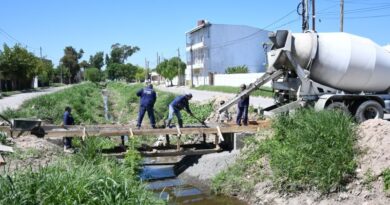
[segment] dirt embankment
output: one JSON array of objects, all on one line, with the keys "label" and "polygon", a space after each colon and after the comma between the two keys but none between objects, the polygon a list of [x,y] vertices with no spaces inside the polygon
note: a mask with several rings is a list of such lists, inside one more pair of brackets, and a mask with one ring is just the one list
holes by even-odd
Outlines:
[{"label": "dirt embankment", "polygon": [[7,164],[0,168],[0,173],[12,173],[16,170],[20,169],[29,168],[35,170],[41,167],[47,166],[49,164],[54,162],[58,157],[62,155],[62,140],[50,140],[39,138],[35,136],[22,136],[11,141],[12,145],[14,149],[14,153],[2,154]]},{"label": "dirt embankment", "polygon": [[364,204],[371,205],[384,204],[390,204],[390,199],[389,194],[384,191],[384,182],[382,173],[386,168],[390,168],[390,122],[383,120],[370,120],[361,124],[358,129],[357,147],[359,154],[357,158],[358,166],[356,170],[356,176],[350,183],[346,185],[345,190],[338,192],[334,192],[327,195],[323,195],[315,191],[304,192],[299,194],[294,194],[278,193],[273,186],[271,181],[267,181],[257,184],[253,193],[251,196],[246,197],[250,204],[325,204],[345,204],[349,205]]}]

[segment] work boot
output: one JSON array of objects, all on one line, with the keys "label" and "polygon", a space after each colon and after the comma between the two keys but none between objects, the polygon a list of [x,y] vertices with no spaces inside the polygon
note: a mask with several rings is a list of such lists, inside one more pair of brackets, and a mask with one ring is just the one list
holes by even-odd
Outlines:
[{"label": "work boot", "polygon": [[182,119],[178,119],[179,128],[183,128],[183,120]]},{"label": "work boot", "polygon": [[171,121],[173,120],[167,120],[166,124],[166,128],[171,128]]}]

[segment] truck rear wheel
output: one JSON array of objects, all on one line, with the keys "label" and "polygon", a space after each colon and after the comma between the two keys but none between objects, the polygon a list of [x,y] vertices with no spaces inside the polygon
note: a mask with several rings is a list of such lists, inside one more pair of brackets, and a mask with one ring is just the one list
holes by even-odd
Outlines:
[{"label": "truck rear wheel", "polygon": [[357,109],[355,115],[356,120],[360,123],[370,119],[383,119],[384,115],[383,107],[377,101],[371,100],[370,100],[363,102]]},{"label": "truck rear wheel", "polygon": [[331,103],[327,106],[326,107],[327,110],[334,110],[343,112],[345,114],[350,115],[351,113],[349,111],[348,107],[342,102],[333,102]]}]

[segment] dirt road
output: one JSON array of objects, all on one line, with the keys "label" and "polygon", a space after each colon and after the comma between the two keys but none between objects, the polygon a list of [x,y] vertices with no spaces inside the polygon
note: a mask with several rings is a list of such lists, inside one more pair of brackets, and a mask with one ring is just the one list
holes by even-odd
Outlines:
[{"label": "dirt road", "polygon": [[20,107],[24,101],[39,96],[56,92],[65,88],[70,87],[68,86],[64,86],[60,87],[57,87],[45,89],[40,91],[24,93],[20,94],[13,95],[9,97],[5,97],[1,99],[0,100],[0,113],[7,109],[7,108],[16,109]]},{"label": "dirt road", "polygon": [[[213,99],[217,96],[225,96],[229,98],[233,98],[236,94],[222,93],[224,92],[206,91],[202,91],[198,90],[190,89],[186,87],[166,87],[162,85],[161,85],[157,87],[160,90],[170,92],[177,94],[184,94],[189,92],[192,93],[194,102],[195,101],[199,101],[200,102],[209,100]],[[255,97],[251,96],[250,101],[250,105],[256,107],[260,106],[264,108],[270,106],[274,104],[272,98],[259,97]]]}]

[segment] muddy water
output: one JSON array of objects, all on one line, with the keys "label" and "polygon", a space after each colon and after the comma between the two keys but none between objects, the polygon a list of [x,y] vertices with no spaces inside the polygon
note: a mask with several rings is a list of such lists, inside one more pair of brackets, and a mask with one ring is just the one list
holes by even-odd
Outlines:
[{"label": "muddy water", "polygon": [[[148,188],[154,191],[157,197],[168,201],[169,204],[179,205],[183,204],[202,205],[244,205],[247,204],[234,198],[226,196],[217,196],[210,194],[208,190],[201,189],[194,185],[188,184],[185,180],[178,178],[177,174],[177,165],[144,166],[140,177],[144,180],[148,180]],[[163,163],[179,161],[181,157],[156,157],[154,158],[145,158],[144,163]],[[207,184],[207,186],[211,184]]]}]

